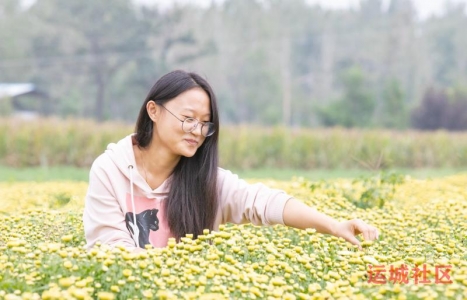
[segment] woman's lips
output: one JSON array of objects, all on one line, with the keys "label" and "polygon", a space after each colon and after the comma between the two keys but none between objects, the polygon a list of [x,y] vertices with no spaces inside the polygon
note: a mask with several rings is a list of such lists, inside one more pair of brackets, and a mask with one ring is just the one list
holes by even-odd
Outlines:
[{"label": "woman's lips", "polygon": [[198,144],[198,141],[191,139],[186,139],[186,140],[189,144],[194,146]]}]

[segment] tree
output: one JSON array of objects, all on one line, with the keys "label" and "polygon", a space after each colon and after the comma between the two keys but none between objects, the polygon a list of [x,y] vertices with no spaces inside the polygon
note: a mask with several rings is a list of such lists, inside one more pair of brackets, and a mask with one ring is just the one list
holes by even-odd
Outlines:
[{"label": "tree", "polygon": [[211,75],[223,89],[219,94],[224,110],[223,114],[226,118],[225,122],[244,123],[277,124],[281,119],[281,99],[282,89],[278,55],[280,49],[276,46],[281,41],[272,27],[271,18],[266,9],[268,3],[262,3],[257,0],[253,1],[247,0],[231,0],[223,2],[219,10],[220,18],[211,18],[216,29],[214,34],[217,51],[212,70],[217,75]]},{"label": "tree", "polygon": [[449,130],[456,131],[460,131],[467,130],[467,85],[462,85],[458,84],[451,88],[446,91],[448,95],[450,104],[444,116],[444,127]]},{"label": "tree", "polygon": [[342,74],[343,95],[339,100],[319,111],[320,115],[324,124],[330,126],[339,125],[347,127],[369,127],[373,125],[372,117],[375,109],[375,102],[374,98],[366,85],[364,72],[360,68],[356,67],[351,67]]},{"label": "tree", "polygon": [[19,0],[2,0],[0,3],[0,81],[11,81],[16,82],[22,80],[26,80],[30,74],[29,69],[22,64],[20,60],[28,55],[27,51],[29,41],[27,34],[31,24],[28,21],[27,16],[27,12],[21,8]]},{"label": "tree", "polygon": [[420,104],[412,113],[412,123],[415,128],[426,130],[435,130],[439,129],[456,130],[467,130],[467,94],[464,90],[457,87],[453,88],[450,94],[444,89],[436,89],[432,87],[426,91],[425,96]]},{"label": "tree", "polygon": [[[104,0],[87,1],[77,0],[64,1],[54,0],[41,0],[32,7],[32,12],[46,24],[53,23],[56,34],[50,35],[51,28],[46,28],[47,33],[39,32],[33,42],[41,50],[39,55],[49,55],[54,52],[56,56],[68,55],[82,63],[76,69],[77,73],[83,72],[87,76],[88,89],[93,90],[94,98],[94,117],[100,121],[104,120],[107,103],[106,99],[110,81],[121,68],[130,62],[144,49],[144,36],[140,30],[134,8],[129,0],[114,0],[111,4]],[[47,36],[52,43],[40,46],[40,37]]]},{"label": "tree", "polygon": [[460,80],[467,80],[466,72],[467,68],[467,55],[465,50],[467,46],[467,36],[464,31],[467,25],[467,16],[465,13],[466,8],[464,3],[456,3],[448,1],[446,5],[446,10],[445,14],[431,19],[425,25],[426,36],[429,42],[430,63],[432,68],[432,80],[443,87],[447,88],[455,84]]},{"label": "tree", "polygon": [[408,119],[406,106],[405,101],[405,96],[403,91],[398,80],[393,79],[386,83],[383,93],[382,102],[382,113],[378,121],[380,125],[386,128],[394,128],[401,129],[406,128]]},{"label": "tree", "polygon": [[443,92],[436,90],[432,87],[428,89],[422,101],[418,107],[413,111],[411,120],[414,127],[419,129],[430,130],[434,130],[439,129],[443,127],[442,121],[448,104],[447,95]]}]

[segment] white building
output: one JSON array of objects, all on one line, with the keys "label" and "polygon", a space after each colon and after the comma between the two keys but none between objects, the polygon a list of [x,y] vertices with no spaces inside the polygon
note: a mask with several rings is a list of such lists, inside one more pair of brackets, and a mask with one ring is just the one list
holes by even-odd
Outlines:
[{"label": "white building", "polygon": [[[44,93],[38,91],[35,85],[31,83],[0,83],[0,101],[11,101],[11,107],[13,111],[11,112],[13,116],[28,119],[34,118],[38,116],[39,112],[23,105],[17,101],[21,96],[31,95],[35,97],[43,98],[47,98]],[[0,109],[3,107],[0,102]],[[0,115],[3,113],[0,110]]]}]

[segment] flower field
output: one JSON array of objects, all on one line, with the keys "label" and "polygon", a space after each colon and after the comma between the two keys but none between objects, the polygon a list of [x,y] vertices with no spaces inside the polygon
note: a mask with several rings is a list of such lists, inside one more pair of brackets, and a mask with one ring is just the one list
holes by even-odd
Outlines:
[{"label": "flower field", "polygon": [[309,182],[299,178],[289,182],[266,181],[267,185],[282,189],[322,211],[338,219],[360,218],[379,228],[381,237],[375,242],[362,241],[362,251],[342,240],[310,230],[302,231],[283,226],[265,227],[226,225],[214,232],[206,232],[197,241],[188,236],[181,242],[170,241],[167,248],[150,250],[133,255],[122,248],[109,249],[102,245],[88,252],[83,249],[84,239],[81,217],[87,184],[78,182],[20,182],[0,183],[0,299],[303,299],[467,299],[467,174],[440,179],[418,180],[398,175],[383,175],[355,180],[341,180]]}]

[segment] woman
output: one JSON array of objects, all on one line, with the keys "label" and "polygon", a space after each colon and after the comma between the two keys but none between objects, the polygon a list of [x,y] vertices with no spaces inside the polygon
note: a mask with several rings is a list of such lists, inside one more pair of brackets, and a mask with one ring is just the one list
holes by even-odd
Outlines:
[{"label": "woman", "polygon": [[140,111],[136,126],[136,133],[126,137],[116,144],[110,144],[105,152],[96,159],[92,166],[83,219],[88,250],[98,241],[113,246],[119,244],[134,250],[149,244],[155,247],[166,247],[169,236],[179,239],[189,233],[196,237],[205,229],[217,229],[219,224],[229,222],[240,224],[250,222],[256,225],[266,225],[283,224],[301,229],[314,228],[319,232],[343,238],[353,244],[360,245],[355,235],[362,234],[366,241],[378,238],[378,230],[359,219],[341,222],[319,212],[279,190],[271,189],[261,184],[248,184],[230,172],[218,167],[219,118],[216,98],[209,84],[199,75],[178,70],[169,73],[160,78],[151,89]]}]

